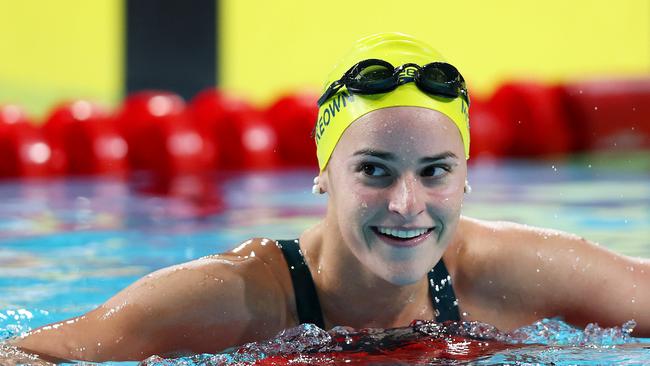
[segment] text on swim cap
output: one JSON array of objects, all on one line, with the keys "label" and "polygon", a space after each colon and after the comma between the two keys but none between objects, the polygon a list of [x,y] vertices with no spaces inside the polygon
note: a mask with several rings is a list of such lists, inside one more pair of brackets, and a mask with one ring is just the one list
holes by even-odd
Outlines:
[{"label": "text on swim cap", "polygon": [[315,130],[316,142],[318,144],[327,127],[338,112],[347,107],[348,102],[354,102],[354,96],[345,90],[343,90],[334,96],[329,103],[327,103],[325,107],[321,109],[317,122]]},{"label": "text on swim cap", "polygon": [[398,77],[398,84],[401,85],[405,83],[414,81],[414,78],[416,73],[418,69],[414,66],[411,66],[407,67],[401,71]]}]

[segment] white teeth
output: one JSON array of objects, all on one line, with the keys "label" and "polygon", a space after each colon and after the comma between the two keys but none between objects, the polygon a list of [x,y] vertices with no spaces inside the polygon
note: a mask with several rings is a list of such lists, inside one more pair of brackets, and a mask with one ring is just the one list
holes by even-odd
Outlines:
[{"label": "white teeth", "polygon": [[421,235],[427,232],[429,229],[419,229],[405,230],[401,230],[389,228],[377,227],[378,231],[383,234],[392,236],[400,238],[413,238]]}]

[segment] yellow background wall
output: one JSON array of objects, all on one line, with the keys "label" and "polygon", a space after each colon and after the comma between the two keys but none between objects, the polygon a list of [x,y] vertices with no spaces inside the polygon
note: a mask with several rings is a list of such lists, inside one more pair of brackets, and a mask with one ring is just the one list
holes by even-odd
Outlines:
[{"label": "yellow background wall", "polygon": [[397,31],[411,34],[427,41],[442,52],[448,60],[457,65],[475,93],[489,93],[499,82],[512,77],[532,77],[550,80],[590,77],[596,75],[650,75],[650,0],[623,0],[616,2],[605,0],[555,0],[537,1],[507,0],[418,1],[360,0],[297,1],[289,0],[260,1],[252,0],[221,0],[221,11],[226,17],[221,20],[222,52],[220,61],[222,85],[238,90],[263,102],[283,91],[303,87],[321,86],[322,80],[339,57],[360,37],[377,32]]},{"label": "yellow background wall", "polygon": [[[319,89],[324,76],[355,39],[375,32],[396,31],[412,34],[433,44],[461,69],[474,93],[487,94],[503,80],[515,77],[533,77],[551,81],[598,76],[650,75],[650,0],[623,0],[616,2],[601,0],[549,0],[543,1],[499,0],[488,1],[474,0],[451,1],[415,0],[400,2],[384,0],[331,0],[318,2],[293,0],[219,0],[219,77],[223,86],[235,90],[260,103],[266,103],[280,93],[301,88]],[[124,0],[0,0],[0,103],[13,102],[26,106],[32,114],[41,115],[55,103],[65,98],[88,97],[113,106],[123,98],[124,68]]]},{"label": "yellow background wall", "polygon": [[56,103],[67,98],[91,98],[107,104],[116,104],[122,96],[123,74],[123,0],[0,0],[0,103],[14,103],[25,106],[31,114],[41,115]]}]

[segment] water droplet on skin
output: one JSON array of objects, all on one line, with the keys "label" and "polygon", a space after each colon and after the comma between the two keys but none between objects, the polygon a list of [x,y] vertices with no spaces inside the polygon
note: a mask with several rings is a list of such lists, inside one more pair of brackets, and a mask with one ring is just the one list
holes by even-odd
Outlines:
[{"label": "water droplet on skin", "polygon": [[540,271],[539,267],[538,269],[537,267],[536,272],[539,273]]}]

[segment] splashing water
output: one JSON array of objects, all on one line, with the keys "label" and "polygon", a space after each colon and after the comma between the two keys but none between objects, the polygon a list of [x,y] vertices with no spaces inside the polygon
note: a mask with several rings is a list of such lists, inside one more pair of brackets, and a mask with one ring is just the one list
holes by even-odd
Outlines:
[{"label": "splashing water", "polygon": [[[215,354],[204,354],[172,359],[153,356],[139,364],[143,366],[245,365],[311,365],[315,364],[350,365],[453,365],[460,364],[485,365],[509,364],[528,365],[542,364],[571,365],[612,363],[617,364],[646,364],[650,357],[650,339],[641,339],[630,336],[635,324],[632,320],[619,327],[603,328],[593,323],[580,330],[556,318],[543,320],[507,333],[488,324],[477,322],[447,322],[441,324],[429,321],[414,321],[410,326],[390,329],[370,328],[358,330],[347,327],[336,327],[327,332],[311,324],[307,324],[285,330],[270,340],[250,343]],[[43,364],[31,356],[1,341],[23,334],[35,327],[56,320],[46,311],[31,309],[11,309],[0,312],[0,360],[13,360],[17,364],[36,365]],[[109,362],[100,365],[136,365],[132,362]]]},{"label": "splashing water", "polygon": [[283,331],[271,340],[251,343],[216,355],[206,354],[172,360],[154,356],[142,362],[141,366],[196,365],[311,365],[315,364],[346,365],[448,365],[465,364],[470,361],[477,365],[486,365],[515,363],[519,365],[538,364],[574,365],[584,361],[599,361],[609,357],[609,361],[621,364],[639,364],[639,360],[646,360],[650,358],[649,346],[630,336],[635,324],[631,320],[620,327],[602,328],[595,324],[590,324],[583,330],[577,329],[558,319],[545,319],[509,333],[502,332],[490,325],[478,322],[448,322],[441,324],[428,321],[415,321],[408,327],[386,329],[372,328],[357,330],[345,327],[338,327],[326,332],[311,324],[303,325]]}]

